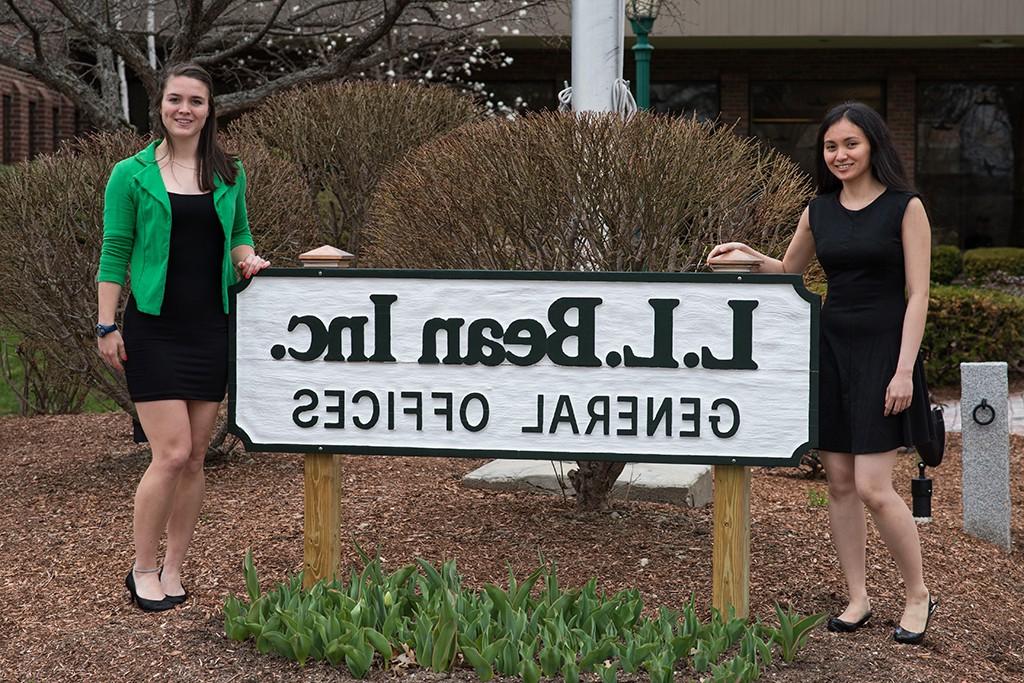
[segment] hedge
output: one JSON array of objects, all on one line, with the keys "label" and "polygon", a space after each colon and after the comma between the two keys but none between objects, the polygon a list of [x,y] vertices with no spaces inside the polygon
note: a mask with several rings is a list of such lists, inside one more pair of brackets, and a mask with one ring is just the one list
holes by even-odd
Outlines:
[{"label": "hedge", "polygon": [[950,245],[939,245],[933,248],[931,255],[931,282],[948,285],[963,271],[963,255],[958,247]]},{"label": "hedge", "polygon": [[996,291],[965,287],[934,285],[931,290],[928,320],[922,345],[925,354],[928,382],[934,386],[960,383],[960,362],[1006,361],[1012,374],[1024,372],[1024,298]]},{"label": "hedge", "polygon": [[963,270],[968,279],[972,281],[983,281],[998,273],[1013,276],[1024,276],[1024,248],[1000,247],[991,247],[989,248],[979,248],[966,251],[963,256]]}]

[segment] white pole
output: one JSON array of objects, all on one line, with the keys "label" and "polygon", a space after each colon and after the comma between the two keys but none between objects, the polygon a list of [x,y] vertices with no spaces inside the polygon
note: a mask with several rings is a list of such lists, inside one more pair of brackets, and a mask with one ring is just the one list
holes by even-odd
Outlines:
[{"label": "white pole", "polygon": [[572,35],[571,49],[572,109],[577,112],[587,111],[602,112],[617,111],[615,92],[622,76],[624,43],[624,0],[573,0],[571,21]]}]

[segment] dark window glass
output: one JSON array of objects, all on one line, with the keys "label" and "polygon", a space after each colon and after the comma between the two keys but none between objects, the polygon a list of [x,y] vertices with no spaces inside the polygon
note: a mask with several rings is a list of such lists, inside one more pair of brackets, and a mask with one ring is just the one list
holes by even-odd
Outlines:
[{"label": "dark window glass", "polygon": [[1024,88],[1020,83],[922,82],[918,84],[917,115],[916,182],[925,199],[934,232],[941,242],[955,244],[967,249],[982,246],[1024,245],[1024,188],[1019,187],[1024,129]]},{"label": "dark window glass", "polygon": [[804,81],[763,81],[750,84],[751,120],[750,131],[752,135],[791,157],[804,171],[813,176],[819,152],[816,148],[817,127],[830,108],[845,101],[860,101],[884,115],[884,90],[882,82]]},{"label": "dark window glass", "polygon": [[3,163],[8,164],[13,163],[13,133],[12,129],[13,121],[13,98],[9,95],[3,95],[2,100],[3,110],[2,114],[3,120],[3,151]]},{"label": "dark window glass", "polygon": [[56,107],[52,107],[52,150],[56,151],[59,146],[61,140],[60,129],[60,109]]},{"label": "dark window glass", "polygon": [[518,113],[554,110],[558,108],[557,89],[554,81],[542,80],[544,81],[494,81],[486,84],[485,89],[486,97],[498,111],[506,112],[510,111]]},{"label": "dark window glass", "polygon": [[39,115],[38,108],[38,104],[30,100],[28,110],[28,155],[29,159],[35,158],[39,151],[38,144],[38,122]]},{"label": "dark window glass", "polygon": [[651,110],[658,113],[689,116],[696,115],[699,120],[716,120],[720,111],[718,82],[688,82],[674,81],[672,82],[652,82],[650,88],[650,98]]}]

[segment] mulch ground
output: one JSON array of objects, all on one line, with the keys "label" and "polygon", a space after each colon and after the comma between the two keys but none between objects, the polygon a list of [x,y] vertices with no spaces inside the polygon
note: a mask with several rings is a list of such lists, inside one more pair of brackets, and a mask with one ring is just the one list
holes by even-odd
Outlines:
[{"label": "mulch ground", "polygon": [[[0,679],[15,681],[348,681],[343,671],[318,662],[302,668],[284,659],[259,655],[252,644],[227,640],[219,610],[227,593],[245,593],[240,562],[251,547],[264,586],[299,571],[302,559],[302,458],[294,455],[238,455],[208,466],[207,498],[184,573],[194,597],[170,614],[146,615],[129,606],[122,580],[131,564],[131,520],[133,491],[147,463],[147,450],[129,443],[129,422],[120,414],[0,419]],[[712,511],[636,502],[619,503],[614,513],[579,514],[561,497],[475,491],[461,487],[459,478],[482,461],[356,456],[345,461],[344,536],[368,548],[378,547],[389,569],[421,557],[436,561],[455,557],[468,585],[505,581],[508,564],[523,575],[537,564],[539,555],[557,561],[563,586],[577,586],[593,575],[607,592],[636,586],[648,606],[681,606],[694,592],[700,605],[711,602]],[[890,637],[902,607],[901,584],[894,564],[871,526],[868,563],[875,618],[869,627],[849,636],[816,629],[795,664],[774,664],[762,681],[1024,681],[1024,437],[1012,437],[1014,552],[1010,554],[961,532],[959,437],[952,435],[946,464],[934,472],[934,522],[921,528],[927,580],[941,602],[923,647],[899,646]],[[803,613],[840,611],[844,606],[842,577],[829,539],[824,480],[808,481],[794,469],[756,470],[752,481],[752,616],[774,622],[773,603],[788,604]],[[896,482],[908,498],[913,465],[910,457],[902,459]],[[445,678],[419,670],[405,673],[403,679],[430,682]],[[389,682],[398,674],[374,670],[370,679]],[[356,563],[354,548],[346,548],[345,564]],[[474,680],[471,670],[455,674],[455,679]]]}]

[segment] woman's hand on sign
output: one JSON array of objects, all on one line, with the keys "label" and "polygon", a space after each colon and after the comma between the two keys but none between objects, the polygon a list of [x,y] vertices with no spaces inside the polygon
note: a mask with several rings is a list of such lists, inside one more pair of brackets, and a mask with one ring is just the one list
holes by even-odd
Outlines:
[{"label": "woman's hand on sign", "polygon": [[97,339],[99,352],[104,361],[113,368],[119,371],[123,371],[123,367],[122,362],[127,360],[124,344],[120,331],[116,330]]},{"label": "woman's hand on sign", "polygon": [[249,253],[235,264],[242,278],[249,278],[262,270],[270,266],[270,262],[254,253]]},{"label": "woman's hand on sign", "polygon": [[898,370],[891,380],[886,390],[884,408],[884,415],[887,416],[898,414],[908,408],[911,402],[913,389],[913,381],[910,372]]},{"label": "woman's hand on sign", "polygon": [[710,264],[712,258],[718,257],[735,250],[739,250],[752,256],[760,256],[760,254],[744,243],[738,242],[727,242],[714,247],[708,255],[707,262]]}]

